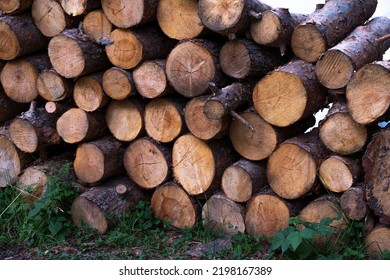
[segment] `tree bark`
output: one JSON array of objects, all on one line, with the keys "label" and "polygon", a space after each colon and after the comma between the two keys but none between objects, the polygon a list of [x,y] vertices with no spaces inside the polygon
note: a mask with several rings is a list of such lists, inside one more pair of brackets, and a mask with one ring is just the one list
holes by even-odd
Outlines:
[{"label": "tree bark", "polygon": [[59,0],[65,12],[69,15],[74,17],[86,14],[91,11],[97,9],[101,7],[101,5],[100,1],[90,0]]},{"label": "tree bark", "polygon": [[390,251],[390,228],[387,226],[379,224],[377,224],[374,229],[370,232],[369,232],[365,238],[366,250],[370,258],[375,259],[380,259],[382,255],[382,253],[386,251]]},{"label": "tree bark", "polygon": [[47,101],[49,102],[46,102],[44,107],[47,113],[51,114],[55,114],[60,116],[70,109],[71,109],[71,106],[66,104],[64,104],[57,102],[51,101]]},{"label": "tree bark", "polygon": [[59,74],[52,68],[50,69],[45,69],[39,73],[36,82],[36,87],[39,95],[44,99],[48,101],[55,101],[55,102],[64,100],[72,96],[74,83],[71,79],[67,79],[63,77]]},{"label": "tree bark", "polygon": [[33,2],[33,0],[8,0],[4,1],[1,1],[0,4],[0,11],[1,11],[6,14],[18,14],[29,9],[30,9],[31,6]]},{"label": "tree bark", "polygon": [[97,43],[104,45],[105,43],[109,42],[109,36],[113,28],[112,24],[102,10],[95,10],[88,13],[84,18],[82,22],[82,29],[86,36],[87,36],[93,40]]},{"label": "tree bark", "polygon": [[1,107],[0,114],[0,125],[1,125],[6,121],[10,120],[16,116],[17,115],[27,110],[28,108],[28,104],[26,103],[19,103],[14,101],[7,96],[4,91],[1,85],[0,86],[0,109]]},{"label": "tree bark", "polygon": [[136,94],[136,90],[135,85],[133,79],[133,74],[126,70],[122,69],[118,67],[111,67],[104,72],[102,83],[103,88],[105,93],[111,98],[115,100],[122,100],[128,97],[132,96]]},{"label": "tree bark", "polygon": [[340,198],[340,205],[343,212],[350,220],[354,220],[358,221],[362,220],[367,217],[368,211],[368,207],[367,202],[365,198],[364,183],[359,183],[354,185],[348,189],[344,192],[342,194]]}]

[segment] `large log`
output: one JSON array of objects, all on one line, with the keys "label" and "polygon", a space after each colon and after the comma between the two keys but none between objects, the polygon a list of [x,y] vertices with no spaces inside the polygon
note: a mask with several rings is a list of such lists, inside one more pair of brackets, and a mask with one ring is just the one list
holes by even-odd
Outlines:
[{"label": "large log", "polygon": [[66,99],[70,97],[73,93],[73,88],[74,84],[71,79],[67,79],[63,77],[59,74],[52,68],[50,69],[45,69],[39,73],[36,82],[36,87],[39,95],[44,99],[48,101],[61,101]]},{"label": "large log", "polygon": [[108,39],[111,32],[113,28],[112,24],[102,10],[95,10],[88,13],[84,18],[82,22],[82,29],[85,34],[86,35],[93,40],[98,43],[103,44],[109,41]]},{"label": "large log", "polygon": [[101,5],[100,1],[92,0],[59,0],[59,1],[65,12],[69,15],[74,17],[86,14],[91,11],[94,10],[98,9]]},{"label": "large log", "polygon": [[6,121],[10,120],[16,116],[17,115],[27,110],[29,106],[28,103],[22,103],[16,102],[9,98],[5,93],[1,85],[0,86],[0,109],[1,107],[0,114],[0,126]]},{"label": "large log", "polygon": [[126,70],[122,69],[118,67],[111,67],[104,72],[102,83],[103,88],[105,93],[111,98],[115,100],[122,100],[130,96],[135,95],[136,91],[132,73]]},{"label": "large log", "polygon": [[369,232],[365,238],[366,251],[370,258],[375,259],[379,259],[381,258],[383,253],[387,251],[387,252],[390,251],[390,228],[387,226],[379,224],[377,224],[373,230]]},{"label": "large log", "polygon": [[345,191],[340,197],[340,206],[346,217],[350,219],[359,221],[364,219],[369,214],[369,210],[365,196],[365,188],[364,183],[358,183]]},{"label": "large log", "polygon": [[314,62],[329,48],[335,45],[353,31],[356,27],[361,25],[373,15],[376,9],[377,4],[377,0],[328,0],[322,8],[317,10],[313,13],[304,21],[295,27],[292,35],[291,44],[293,51],[297,57],[308,62]]},{"label": "large log", "polygon": [[266,76],[258,81],[253,91],[253,103],[256,110],[263,119],[273,125],[283,127],[288,126],[316,112],[325,106],[326,100],[326,90],[318,81],[315,74],[315,66],[301,60],[295,60],[271,72]]},{"label": "large log", "polygon": [[364,25],[358,27],[344,39],[339,43],[325,52],[316,63],[316,73],[321,84],[330,89],[337,89],[347,86],[355,71],[368,63],[382,59],[383,55],[390,47],[390,40],[379,43],[376,40],[387,34],[390,34],[390,19],[386,17],[378,17],[371,20]]},{"label": "large log", "polygon": [[17,14],[29,9],[31,6],[34,0],[4,0],[0,2],[0,11],[1,11],[6,14]]}]

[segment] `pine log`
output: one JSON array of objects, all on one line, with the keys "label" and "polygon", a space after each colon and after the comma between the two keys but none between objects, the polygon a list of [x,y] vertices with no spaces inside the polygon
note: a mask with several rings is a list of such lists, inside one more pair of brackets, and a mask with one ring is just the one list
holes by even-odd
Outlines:
[{"label": "pine log", "polygon": [[165,36],[159,28],[157,27],[149,25],[148,26],[126,29],[114,29],[110,35],[109,40],[113,42],[112,44],[106,46],[106,54],[113,65],[125,69],[131,69],[135,67],[145,60],[160,59],[164,59],[169,53],[175,45],[176,41]]},{"label": "pine log", "polygon": [[317,171],[321,163],[328,155],[328,151],[320,140],[318,134],[318,129],[313,129],[311,132],[299,135],[282,142],[276,150],[271,155],[268,160],[267,171],[267,176],[270,186],[276,194],[285,199],[296,199],[306,195],[318,192],[320,187],[319,181],[317,177]]},{"label": "pine log", "polygon": [[259,192],[267,185],[266,170],[266,161],[252,161],[242,158],[225,169],[222,177],[221,184],[221,188],[227,198],[233,201],[241,203],[242,202],[246,202],[254,195]]},{"label": "pine log", "polygon": [[63,114],[61,116],[57,121],[56,126],[58,133],[64,141],[64,142],[72,144],[95,140],[107,135],[108,131],[104,118],[104,114],[100,112],[86,112],[79,108],[71,108]]},{"label": "pine log", "polygon": [[329,48],[335,45],[343,39],[357,27],[361,25],[373,15],[376,9],[377,4],[377,0],[328,0],[322,8],[317,10],[313,13],[304,21],[295,27],[292,35],[291,44],[294,54],[301,59],[310,62],[314,62]]},{"label": "pine log", "polygon": [[82,28],[85,35],[92,39],[99,44],[103,44],[108,41],[109,36],[113,28],[112,24],[102,10],[95,10],[88,13],[84,18],[82,22]]},{"label": "pine log", "polygon": [[107,68],[109,65],[109,61],[103,48],[90,39],[89,39],[77,29],[67,29],[59,35],[52,38],[51,39],[48,46],[48,53],[52,64],[55,70],[61,75],[66,78],[76,78],[76,77],[94,72]]},{"label": "pine log", "polygon": [[153,189],[171,179],[172,152],[170,147],[157,142],[149,137],[143,137],[137,139],[130,144],[127,148],[124,155],[124,165],[127,173],[130,178],[141,187],[147,189]]},{"label": "pine log", "polygon": [[52,68],[50,69],[45,69],[39,73],[36,82],[36,87],[39,95],[44,99],[48,101],[61,101],[66,99],[70,97],[73,93],[73,87],[74,85],[72,80],[64,78],[59,74]]},{"label": "pine log", "polygon": [[108,127],[110,131],[118,140],[125,141],[129,142],[140,136],[144,134],[144,122],[143,118],[145,107],[144,103],[136,97],[130,97],[132,98],[121,100],[112,100],[107,108],[106,115],[106,122]]},{"label": "pine log", "polygon": [[67,14],[74,17],[86,14],[91,11],[97,9],[101,7],[101,5],[100,1],[92,0],[59,0],[61,4],[62,7]]},{"label": "pine log", "polygon": [[358,221],[362,220],[367,217],[368,211],[368,207],[367,202],[365,198],[364,187],[364,183],[359,183],[354,185],[348,189],[344,192],[342,194],[340,198],[340,206],[345,215],[351,220],[355,220]]},{"label": "pine log", "polygon": [[222,1],[204,0],[199,0],[199,15],[204,25],[208,28],[216,32],[232,37],[243,33],[249,28],[251,17],[255,16],[257,17],[264,11],[272,9],[271,7],[257,0]]},{"label": "pine log", "polygon": [[0,109],[1,107],[0,114],[0,126],[6,121],[10,120],[16,116],[17,115],[27,110],[29,106],[28,105],[27,103],[22,103],[16,102],[9,98],[5,93],[1,85],[0,86]]},{"label": "pine log", "polygon": [[319,124],[320,136],[321,140],[326,146],[330,150],[341,155],[346,155],[355,153],[362,150],[366,143],[368,135],[367,128],[362,125],[357,123],[351,116],[348,111],[347,105],[344,100],[340,99],[339,102],[333,104],[332,108],[328,112],[325,118]]},{"label": "pine log", "polygon": [[38,92],[36,84],[39,73],[45,69],[51,68],[50,60],[46,53],[37,53],[26,57],[20,58],[10,61],[8,61],[1,72],[1,80],[4,90],[8,97],[17,102],[22,103],[27,103],[32,101],[38,96]]},{"label": "pine log", "polygon": [[347,86],[355,71],[363,66],[376,60],[381,60],[384,54],[390,46],[390,40],[381,43],[377,43],[376,40],[386,34],[390,34],[390,19],[386,17],[378,17],[371,20],[364,25],[358,27],[343,40],[339,43],[325,52],[316,63],[316,73],[321,84],[330,89],[337,89]]},{"label": "pine log", "polygon": [[169,222],[171,227],[179,229],[182,229],[186,227],[192,228],[199,219],[201,209],[198,202],[193,197],[189,196],[186,192],[178,183],[171,181],[157,187],[152,196],[151,202],[151,206],[155,216],[158,217],[164,221]]},{"label": "pine log", "polygon": [[226,139],[214,140],[207,143],[191,134],[186,134],[178,138],[174,143],[172,153],[172,160],[174,177],[190,195],[197,196],[201,198],[205,198],[210,197],[213,192],[220,187],[223,171],[236,160],[237,156],[230,144]]},{"label": "pine log", "polygon": [[49,101],[47,102],[46,102],[44,107],[47,113],[52,114],[56,114],[60,116],[70,109],[71,109],[71,106],[67,104],[63,104],[58,102]]},{"label": "pine log", "polygon": [[126,28],[131,27],[137,25],[143,25],[151,22],[156,20],[157,7],[159,0],[135,0],[131,1],[115,0],[102,0],[101,2],[103,11],[111,22],[116,26],[120,28]]},{"label": "pine log", "polygon": [[220,45],[217,43],[209,40],[201,39],[185,39],[180,41],[170,53],[167,59],[166,66],[166,72],[168,79],[177,92],[186,97],[194,97],[199,96],[205,93],[209,86],[209,82],[212,82],[218,86],[223,85],[224,77],[219,62]]},{"label": "pine log", "polygon": [[202,209],[202,218],[203,224],[210,228],[213,232],[224,235],[228,236],[232,236],[238,233],[245,233],[245,224],[244,220],[245,210],[244,206],[229,199],[222,192],[217,192],[210,197],[204,205]]},{"label": "pine log", "polygon": [[382,255],[385,251],[390,251],[390,227],[383,225],[379,224],[375,226],[375,228],[370,232],[369,232],[365,238],[366,251],[370,258],[375,259],[380,259]]},{"label": "pine log", "polygon": [[92,112],[102,108],[107,104],[109,100],[108,96],[104,92],[102,84],[102,80],[104,72],[97,72],[81,77],[77,79],[74,85],[73,94],[73,99],[78,107],[82,109],[87,112]]},{"label": "pine log", "polygon": [[205,29],[203,24],[199,24],[201,21],[198,12],[198,0],[160,0],[158,4],[157,11],[157,20],[160,27],[163,32],[169,37],[173,39],[180,40],[188,38],[192,38],[199,37],[203,34]]},{"label": "pine log", "polygon": [[30,8],[34,0],[4,0],[0,2],[0,11],[1,11],[6,14],[17,14],[27,10]]},{"label": "pine log", "polygon": [[316,112],[325,106],[326,100],[326,90],[318,81],[315,74],[315,66],[301,60],[295,60],[271,72],[266,76],[258,81],[253,91],[253,103],[256,110],[263,119],[273,125],[283,127],[288,126]]},{"label": "pine log", "polygon": [[274,70],[275,68],[288,62],[292,56],[288,54],[281,56],[276,48],[266,47],[260,45],[249,39],[237,39],[226,42],[222,47],[220,54],[220,60],[222,71],[229,76],[236,79],[242,79],[250,77],[255,77],[257,78],[266,74],[270,71]]},{"label": "pine log", "polygon": [[390,86],[390,61],[377,61],[364,66],[357,71],[352,78],[346,89],[346,96],[348,104],[348,108],[351,115],[355,121],[361,124],[370,124],[376,121],[388,111],[390,104],[389,94],[388,90]]},{"label": "pine log", "polygon": [[318,176],[325,188],[333,192],[337,193],[341,193],[346,191],[358,182],[361,178],[363,174],[361,163],[361,159],[356,157],[351,157],[332,155],[323,161],[319,167],[319,172]]},{"label": "pine log", "polygon": [[155,98],[163,96],[174,92],[173,88],[169,83],[166,74],[165,70],[166,60],[152,60],[150,61],[146,61],[142,63],[133,71],[133,75],[135,86],[137,90],[143,97],[148,98]]},{"label": "pine log", "polygon": [[77,27],[82,18],[78,17],[73,17],[65,13],[59,1],[55,0],[34,0],[31,10],[31,14],[35,24],[42,34],[48,37],[53,37],[59,34],[66,29],[73,28]]},{"label": "pine log", "polygon": [[95,184],[101,182],[106,179],[124,173],[123,159],[125,150],[125,144],[110,135],[97,140],[82,144],[78,146],[74,162],[74,170],[77,177],[82,183],[91,184]]},{"label": "pine log", "polygon": [[156,98],[154,99],[146,105],[144,115],[145,128],[146,132],[150,137],[159,142],[166,143],[172,142],[181,135],[185,133],[187,130],[185,123],[184,115],[184,111],[185,101],[181,99]]},{"label": "pine log", "polygon": [[102,85],[105,93],[111,98],[115,100],[122,100],[130,96],[135,95],[136,91],[132,73],[126,70],[122,69],[118,67],[112,67],[107,69],[104,74],[102,79]]},{"label": "pine log", "polygon": [[363,160],[363,166],[365,173],[364,181],[365,181],[368,205],[375,215],[379,217],[381,223],[386,224],[390,224],[390,198],[389,194],[390,180],[390,127],[387,127],[374,134],[367,147]]},{"label": "pine log", "polygon": [[[114,223],[124,214],[129,212],[130,208],[136,205],[140,202],[149,199],[149,195],[140,188],[126,176],[121,176],[104,182],[99,185],[88,190],[76,198],[73,203],[71,209],[73,222],[80,228],[86,225],[97,230],[99,234],[104,234],[108,229],[112,228]],[[125,193],[123,193],[122,189],[125,189]]]},{"label": "pine log", "polygon": [[23,13],[15,15],[7,15],[0,17],[0,32],[2,38],[0,46],[0,59],[7,60],[11,60],[21,56],[29,54],[42,49],[46,47],[48,43],[48,38],[43,35],[36,26],[31,16],[30,12],[27,11]]},{"label": "pine log", "polygon": [[292,13],[287,9],[283,8],[277,8],[279,9],[268,10],[263,12],[260,19],[255,19],[251,22],[250,29],[250,34],[252,39],[258,44],[273,47],[279,48],[282,57],[286,52],[287,47],[290,47],[292,34],[294,29],[298,24],[307,19],[308,15],[304,14]]},{"label": "pine log", "polygon": [[226,115],[220,119],[209,119],[205,113],[205,105],[208,100],[211,96],[200,96],[191,99],[186,105],[184,110],[184,114],[186,125],[191,133],[195,136],[201,139],[206,140],[215,139],[220,138],[227,134],[229,126],[230,120],[230,115]]}]

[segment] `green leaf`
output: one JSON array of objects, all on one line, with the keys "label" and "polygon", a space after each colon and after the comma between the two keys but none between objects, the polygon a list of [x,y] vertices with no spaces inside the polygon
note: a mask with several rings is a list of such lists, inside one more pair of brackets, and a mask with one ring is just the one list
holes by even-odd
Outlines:
[{"label": "green leaf", "polygon": [[292,246],[293,251],[296,251],[297,247],[298,248],[302,241],[302,238],[299,232],[297,231],[293,231],[295,232],[291,232],[287,237],[287,241],[288,239],[290,243],[291,248]]},{"label": "green leaf", "polygon": [[300,236],[304,239],[312,240],[314,238],[315,232],[313,229],[307,228],[305,228],[300,231]]},{"label": "green leaf", "polygon": [[57,234],[62,228],[62,223],[57,221],[55,222],[51,222],[48,227],[49,230],[52,236],[58,235]]},{"label": "green leaf", "polygon": [[284,232],[278,232],[271,240],[271,242],[270,251],[274,251],[278,249],[278,248],[282,246],[282,244],[285,239],[283,233]]},{"label": "green leaf", "polygon": [[288,239],[284,239],[281,245],[281,247],[282,253],[286,252],[287,250],[290,246],[290,241]]}]

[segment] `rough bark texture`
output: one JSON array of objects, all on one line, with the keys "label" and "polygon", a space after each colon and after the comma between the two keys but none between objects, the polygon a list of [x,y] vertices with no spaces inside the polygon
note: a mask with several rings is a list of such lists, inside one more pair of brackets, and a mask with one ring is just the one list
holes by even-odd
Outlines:
[{"label": "rough bark texture", "polygon": [[105,93],[111,98],[115,100],[122,100],[130,96],[135,95],[136,91],[135,85],[133,79],[133,74],[126,70],[122,69],[118,67],[111,67],[105,71],[102,80],[102,85]]},{"label": "rough bark texture", "polygon": [[27,110],[28,108],[28,104],[26,103],[19,103],[14,101],[7,96],[4,91],[1,85],[0,87],[0,109],[1,107],[0,114],[0,125],[4,122],[13,118],[17,115]]},{"label": "rough bark texture", "polygon": [[77,16],[86,14],[91,11],[99,8],[101,5],[100,1],[92,0],[59,0],[65,12],[69,15],[74,17]]},{"label": "rough bark texture", "polygon": [[382,255],[382,253],[386,251],[390,251],[390,228],[387,226],[379,224],[377,224],[373,230],[366,235],[365,241],[366,247],[366,251],[371,258],[376,259],[380,259]]},{"label": "rough bark texture", "polygon": [[67,99],[72,95],[73,91],[73,86],[74,84],[72,80],[64,78],[53,69],[46,69],[39,73],[36,82],[36,87],[39,95],[43,98],[48,101],[61,101]]},{"label": "rough bark texture", "polygon": [[340,199],[340,205],[343,212],[349,219],[354,220],[363,220],[367,215],[369,210],[365,196],[365,190],[364,183],[359,183],[347,189],[341,196]]},{"label": "rough bark texture", "polygon": [[103,44],[109,41],[109,36],[113,28],[112,24],[102,10],[96,10],[88,13],[84,18],[82,22],[82,30],[89,38],[93,39],[96,43]]}]

